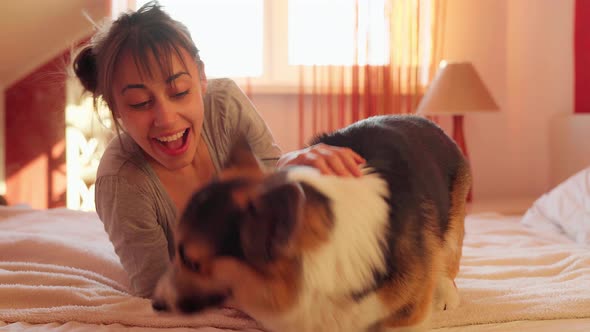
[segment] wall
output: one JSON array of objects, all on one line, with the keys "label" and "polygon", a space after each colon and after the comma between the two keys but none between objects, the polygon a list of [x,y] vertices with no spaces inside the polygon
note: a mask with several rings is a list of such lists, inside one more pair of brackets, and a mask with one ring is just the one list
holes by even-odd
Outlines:
[{"label": "wall", "polygon": [[5,122],[5,106],[4,89],[0,81],[0,195],[6,195],[5,170],[5,143],[6,139]]},{"label": "wall", "polygon": [[[573,115],[573,80],[573,49],[574,0],[553,1],[549,0],[528,0],[526,1],[510,1],[509,29],[507,39],[509,47],[508,57],[510,65],[508,69],[509,77],[509,105],[511,112],[512,125],[511,132],[518,133],[519,129],[523,132],[522,136],[514,136],[520,140],[515,149],[515,155],[521,155],[524,160],[517,166],[519,172],[528,182],[530,189],[533,193],[544,192],[572,173],[564,174],[561,170],[572,172],[577,168],[584,167],[583,163],[568,163],[566,154],[559,158],[559,150],[567,147],[559,143],[565,143],[572,153],[580,153],[584,147],[586,140],[560,142],[561,138],[551,134],[561,127],[572,133],[580,130],[569,124],[581,118]],[[566,165],[566,168],[556,167],[556,164]],[[537,165],[542,165],[540,172]],[[586,134],[590,128],[586,126]]]},{"label": "wall", "polygon": [[65,169],[65,84],[66,73],[64,67],[67,62],[67,56],[61,55],[37,69],[24,78],[8,87],[5,91],[6,114],[5,123],[6,140],[5,153],[6,198],[10,204],[17,204],[24,203],[36,208],[47,208],[65,206],[65,190],[66,186]]},{"label": "wall", "polygon": [[5,82],[5,87],[22,78],[63,51],[68,47],[85,37],[92,31],[92,21],[100,22],[100,19],[109,13],[111,0],[68,0],[66,1],[0,1],[0,8],[2,27],[0,31],[0,50],[11,50],[0,54],[0,79]]},{"label": "wall", "polygon": [[253,95],[252,99],[260,113],[267,122],[275,138],[283,150],[283,152],[291,151],[300,148],[298,143],[299,139],[298,130],[299,125],[298,112],[298,96],[295,94],[290,95],[287,94],[283,95]]},{"label": "wall", "polygon": [[474,180],[473,194],[474,200],[485,199],[503,194],[512,193],[513,188],[504,187],[505,180],[497,178],[502,174],[510,174],[511,163],[503,162],[502,156],[507,159],[511,152],[507,150],[510,145],[510,139],[505,135],[506,129],[507,106],[506,77],[507,66],[506,55],[507,1],[487,0],[476,1],[462,0],[447,1],[448,5],[447,9],[444,58],[454,61],[471,61],[487,86],[502,112],[494,113],[484,113],[465,116],[465,123],[464,127],[467,147],[470,158]]},{"label": "wall", "polygon": [[556,116],[570,116],[573,111],[572,93],[573,87],[572,37],[573,33],[573,1],[531,0],[510,1],[506,0],[455,0],[449,2],[447,19],[448,25],[446,56],[473,62],[499,104],[502,112],[495,114],[469,115],[466,119],[466,137],[470,148],[475,179],[474,196],[483,199],[504,199],[508,200],[537,197],[556,183],[551,172],[550,126]]}]

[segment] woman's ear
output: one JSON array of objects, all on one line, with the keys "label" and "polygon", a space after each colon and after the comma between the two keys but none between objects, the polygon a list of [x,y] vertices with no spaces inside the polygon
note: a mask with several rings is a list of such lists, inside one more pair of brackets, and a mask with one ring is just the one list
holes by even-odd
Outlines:
[{"label": "woman's ear", "polygon": [[244,256],[247,262],[259,269],[264,269],[264,266],[280,256],[285,254],[293,237],[299,221],[302,217],[305,201],[305,195],[299,183],[284,183],[261,195],[256,202],[251,202],[247,210],[248,216],[240,226],[240,240]]}]

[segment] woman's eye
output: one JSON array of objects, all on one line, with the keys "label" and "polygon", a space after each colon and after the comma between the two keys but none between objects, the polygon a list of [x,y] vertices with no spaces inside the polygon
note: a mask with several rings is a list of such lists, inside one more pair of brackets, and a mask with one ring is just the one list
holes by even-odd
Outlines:
[{"label": "woman's eye", "polygon": [[185,91],[180,92],[173,95],[174,98],[179,98],[184,96],[188,94],[189,92],[189,90],[185,90]]},{"label": "woman's eye", "polygon": [[134,104],[129,104],[130,107],[137,109],[141,109],[147,107],[150,103],[149,99],[148,101],[143,102]]}]

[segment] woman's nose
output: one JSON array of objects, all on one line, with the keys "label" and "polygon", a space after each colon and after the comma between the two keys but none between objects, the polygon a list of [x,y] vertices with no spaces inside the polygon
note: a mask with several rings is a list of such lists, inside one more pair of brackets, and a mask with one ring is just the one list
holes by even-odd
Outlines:
[{"label": "woman's nose", "polygon": [[176,121],[177,113],[175,108],[173,104],[169,102],[165,101],[158,101],[154,108],[155,115],[154,124],[157,127],[166,127],[175,122]]}]

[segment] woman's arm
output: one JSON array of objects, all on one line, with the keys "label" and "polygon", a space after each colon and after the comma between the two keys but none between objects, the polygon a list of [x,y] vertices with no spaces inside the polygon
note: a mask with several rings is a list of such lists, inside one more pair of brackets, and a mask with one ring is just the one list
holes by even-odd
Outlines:
[{"label": "woman's arm", "polygon": [[137,186],[129,184],[124,177],[114,175],[99,177],[95,189],[96,208],[122,265],[128,274],[130,282],[130,290],[133,295],[144,297],[150,297],[159,278],[165,271],[170,260],[169,255],[168,242],[162,227],[158,222],[153,200]]}]

